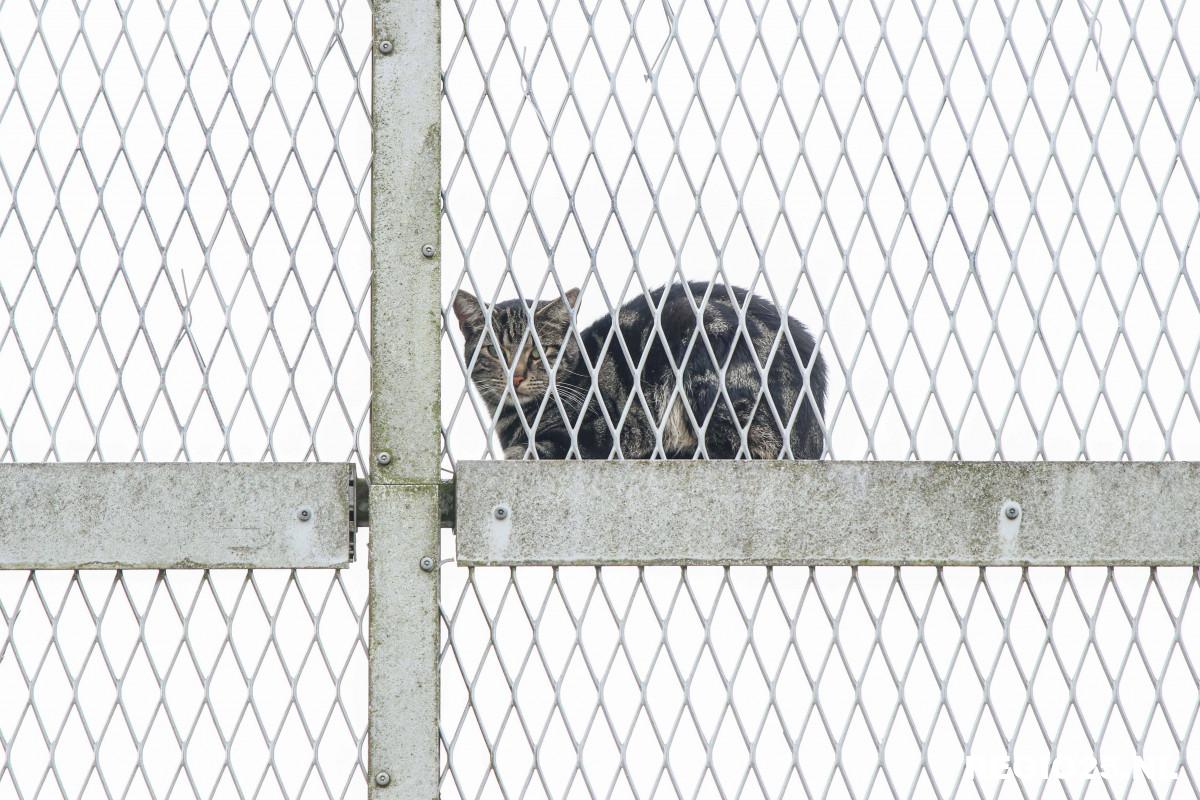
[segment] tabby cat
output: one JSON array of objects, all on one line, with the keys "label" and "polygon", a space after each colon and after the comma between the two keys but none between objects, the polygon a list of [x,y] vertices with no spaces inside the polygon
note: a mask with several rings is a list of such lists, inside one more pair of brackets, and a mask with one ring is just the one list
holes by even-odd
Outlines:
[{"label": "tabby cat", "polygon": [[[452,306],[463,334],[473,383],[493,414],[501,407],[495,427],[507,458],[644,459],[665,456],[669,458],[820,458],[824,448],[822,425],[826,379],[825,364],[807,330],[795,318],[785,317],[799,361],[780,329],[784,318],[773,304],[738,287],[693,282],[660,288],[621,307],[616,317],[617,332],[609,338],[614,319],[607,314],[576,336],[571,335],[570,307],[575,305],[579,290],[571,290],[561,299],[531,303],[513,299],[491,305],[490,312],[471,294],[459,290]],[[703,326],[716,363],[696,329],[700,302],[712,290],[703,310]],[[762,394],[760,365],[767,365],[767,387],[772,403]],[[739,308],[744,308],[747,336],[739,331]],[[726,365],[723,394],[718,365]],[[662,450],[657,449],[656,429],[661,431]],[[532,317],[537,341],[527,331]],[[661,334],[653,330],[656,317],[660,320]],[[641,365],[640,380],[631,365]]]}]

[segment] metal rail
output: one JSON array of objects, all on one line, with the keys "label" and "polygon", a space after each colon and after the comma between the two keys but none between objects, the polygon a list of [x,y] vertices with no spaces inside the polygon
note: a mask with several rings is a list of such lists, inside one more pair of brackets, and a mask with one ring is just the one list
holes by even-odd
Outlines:
[{"label": "metal rail", "polygon": [[1200,562],[1200,463],[1009,463],[895,462],[575,462],[459,462],[457,482],[457,561],[465,565],[740,564],[947,565],[1190,565]]},{"label": "metal rail", "polygon": [[275,464],[28,464],[0,466],[0,569],[156,568],[325,568],[346,566],[353,558],[353,541],[356,529],[354,465],[334,463]]}]

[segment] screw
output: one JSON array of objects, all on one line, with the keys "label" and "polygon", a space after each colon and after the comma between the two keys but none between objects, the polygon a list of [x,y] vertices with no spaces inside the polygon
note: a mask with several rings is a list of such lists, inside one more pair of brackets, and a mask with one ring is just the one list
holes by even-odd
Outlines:
[{"label": "screw", "polygon": [[432,258],[435,254],[435,250],[434,246],[430,244],[427,244],[422,247],[422,254],[427,258]]},{"label": "screw", "polygon": [[496,520],[502,521],[508,518],[509,514],[509,509],[504,505],[499,505],[494,508],[494,516]]},{"label": "screw", "polygon": [[391,40],[383,39],[378,44],[378,49],[380,53],[387,55],[391,53],[393,49],[393,44]]},{"label": "screw", "polygon": [[1005,509],[1004,513],[1006,518],[1010,520],[1016,520],[1021,512],[1019,506],[1014,503],[1009,503]]},{"label": "screw", "polygon": [[434,569],[435,563],[434,559],[428,555],[420,559],[419,566],[423,571],[430,572]]},{"label": "screw", "polygon": [[302,522],[307,522],[312,519],[313,513],[311,509],[307,507],[303,507],[298,510],[297,515],[298,519]]},{"label": "screw", "polygon": [[386,771],[381,771],[376,774],[374,779],[377,786],[382,787],[388,786],[391,782],[391,775]]},{"label": "screw", "polygon": [[382,451],[377,454],[376,459],[377,463],[384,466],[390,463],[391,459],[390,453],[386,451]]}]

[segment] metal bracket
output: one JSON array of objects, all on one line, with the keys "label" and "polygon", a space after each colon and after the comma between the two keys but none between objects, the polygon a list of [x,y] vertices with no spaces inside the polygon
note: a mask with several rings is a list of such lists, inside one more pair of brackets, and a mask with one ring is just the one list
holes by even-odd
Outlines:
[{"label": "metal bracket", "polygon": [[440,481],[439,489],[440,524],[444,528],[456,528],[456,485],[454,479]]},{"label": "metal bracket", "polygon": [[349,479],[348,493],[349,523],[349,560],[352,562],[356,561],[357,551],[357,529],[359,525],[358,518],[360,503],[365,512],[366,504],[365,489],[360,490],[359,486],[366,487],[368,481],[360,481],[357,477],[357,469],[352,467]]},{"label": "metal bracket", "polygon": [[355,516],[355,527],[369,527],[370,521],[369,507],[370,489],[370,481],[365,479],[359,480],[355,483],[355,495],[353,499],[353,504]]},{"label": "metal bracket", "polygon": [[[352,490],[354,494],[352,513],[352,527],[369,527],[370,521],[370,483],[366,480],[352,481]],[[440,514],[440,525],[444,528],[454,528],[456,521],[455,483],[453,479],[440,481],[438,494]],[[354,536],[352,533],[351,544],[352,560],[354,547]]]}]

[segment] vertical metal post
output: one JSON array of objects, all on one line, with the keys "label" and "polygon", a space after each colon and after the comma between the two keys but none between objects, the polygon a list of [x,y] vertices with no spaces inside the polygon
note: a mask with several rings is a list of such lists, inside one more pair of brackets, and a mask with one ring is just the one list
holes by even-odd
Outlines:
[{"label": "vertical metal post", "polygon": [[373,126],[372,229],[373,233],[372,328],[372,391],[371,424],[373,483],[436,484],[440,473],[440,346],[441,324],[439,255],[440,247],[440,18],[437,0],[377,0],[375,4],[375,40],[373,82]]},{"label": "vertical metal post", "polygon": [[369,796],[375,800],[424,800],[438,796],[439,773],[439,598],[440,336],[440,18],[437,0],[375,0],[372,215],[373,221],[372,334],[372,487],[370,499],[370,678],[368,778]]},{"label": "vertical metal post", "polygon": [[438,654],[439,648],[438,596],[439,588],[437,559],[439,534],[438,489],[434,486],[376,484],[371,491],[370,562],[370,613],[369,796],[381,800],[428,800],[438,796],[439,768],[438,714],[439,710]]}]

